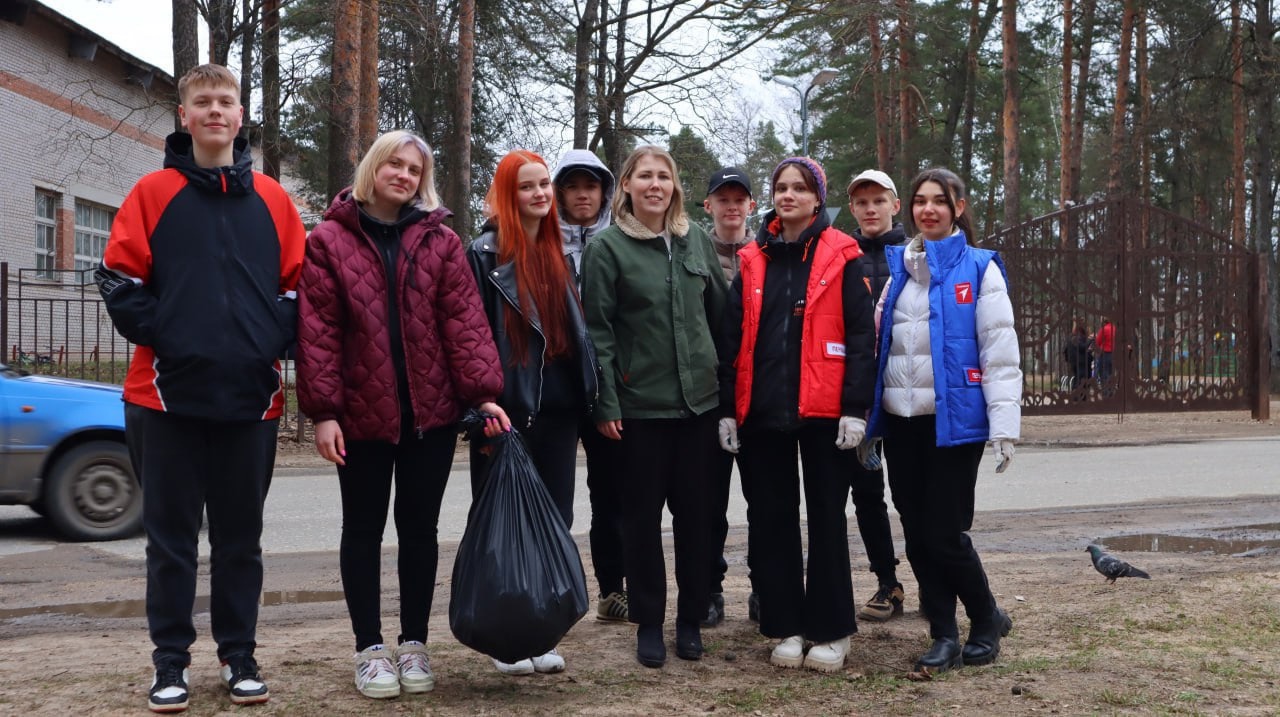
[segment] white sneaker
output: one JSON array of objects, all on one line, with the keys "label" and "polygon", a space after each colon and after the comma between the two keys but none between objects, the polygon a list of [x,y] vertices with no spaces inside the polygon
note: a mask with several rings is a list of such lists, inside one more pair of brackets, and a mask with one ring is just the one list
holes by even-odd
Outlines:
[{"label": "white sneaker", "polygon": [[406,641],[397,647],[395,654],[401,690],[406,693],[423,693],[432,690],[434,686],[434,677],[431,671],[427,654],[426,646],[421,641]]},{"label": "white sneaker", "polygon": [[809,650],[802,665],[806,668],[824,672],[835,672],[843,669],[849,648],[849,638],[845,637],[839,640],[815,645]]},{"label": "white sneaker", "polygon": [[493,663],[499,672],[506,675],[525,675],[532,674],[536,671],[532,659],[523,659],[513,663],[505,663],[493,657]]},{"label": "white sneaker", "polygon": [[787,668],[797,668],[801,666],[804,660],[804,640],[802,636],[796,635],[782,640],[773,650],[770,657],[770,663],[776,666]]},{"label": "white sneaker", "polygon": [[355,655],[355,684],[359,692],[364,696],[376,699],[382,699],[398,697],[401,689],[399,676],[392,662],[393,653],[380,644],[376,644],[365,649]]},{"label": "white sneaker", "polygon": [[561,672],[565,670],[566,663],[563,657],[559,655],[556,649],[553,649],[542,655],[531,658],[531,662],[535,671],[539,673],[549,674]]}]

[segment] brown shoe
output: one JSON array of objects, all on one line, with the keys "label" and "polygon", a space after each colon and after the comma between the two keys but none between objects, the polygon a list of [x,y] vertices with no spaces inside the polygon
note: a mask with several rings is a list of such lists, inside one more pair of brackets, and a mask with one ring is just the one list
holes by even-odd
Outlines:
[{"label": "brown shoe", "polygon": [[629,618],[629,611],[628,598],[625,593],[611,592],[599,599],[597,609],[597,619],[602,621],[619,622],[627,622]]},{"label": "brown shoe", "polygon": [[881,585],[875,594],[857,613],[857,619],[878,622],[885,622],[903,613],[903,606],[905,595],[901,585]]}]

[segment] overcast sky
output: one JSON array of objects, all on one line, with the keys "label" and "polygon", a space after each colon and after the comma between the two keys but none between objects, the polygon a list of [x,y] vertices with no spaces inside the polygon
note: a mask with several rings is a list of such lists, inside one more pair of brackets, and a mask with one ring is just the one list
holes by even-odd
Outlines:
[{"label": "overcast sky", "polygon": [[[105,2],[98,0],[40,0],[47,5],[119,46],[127,52],[168,72],[172,72],[171,4],[163,0],[112,0]],[[204,30],[200,32],[202,49],[206,46]]]}]

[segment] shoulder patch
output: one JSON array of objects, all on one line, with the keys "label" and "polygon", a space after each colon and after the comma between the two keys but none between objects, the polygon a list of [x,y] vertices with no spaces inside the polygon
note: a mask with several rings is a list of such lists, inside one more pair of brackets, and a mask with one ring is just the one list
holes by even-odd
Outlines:
[{"label": "shoulder patch", "polygon": [[974,302],[972,290],[972,286],[970,282],[962,282],[954,285],[955,299],[957,304],[970,304]]}]

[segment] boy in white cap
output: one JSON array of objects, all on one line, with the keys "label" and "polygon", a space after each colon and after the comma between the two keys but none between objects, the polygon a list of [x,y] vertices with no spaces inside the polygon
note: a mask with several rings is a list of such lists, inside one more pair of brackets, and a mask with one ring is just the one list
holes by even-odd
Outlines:
[{"label": "boy in white cap", "polygon": [[[881,467],[870,469],[858,464],[851,477],[851,493],[860,534],[870,563],[870,570],[877,576],[878,588],[875,594],[858,612],[857,619],[873,621],[886,621],[903,613],[904,590],[896,575],[896,560],[884,492],[884,475]],[[893,220],[900,209],[900,200],[893,180],[883,171],[869,169],[858,174],[849,184],[847,190],[851,209],[858,226],[853,235],[863,251],[861,262],[874,302],[878,301],[889,275],[889,269],[885,256],[885,247],[903,243],[906,237],[902,224]],[[880,449],[877,444],[873,450],[878,454]]]}]

